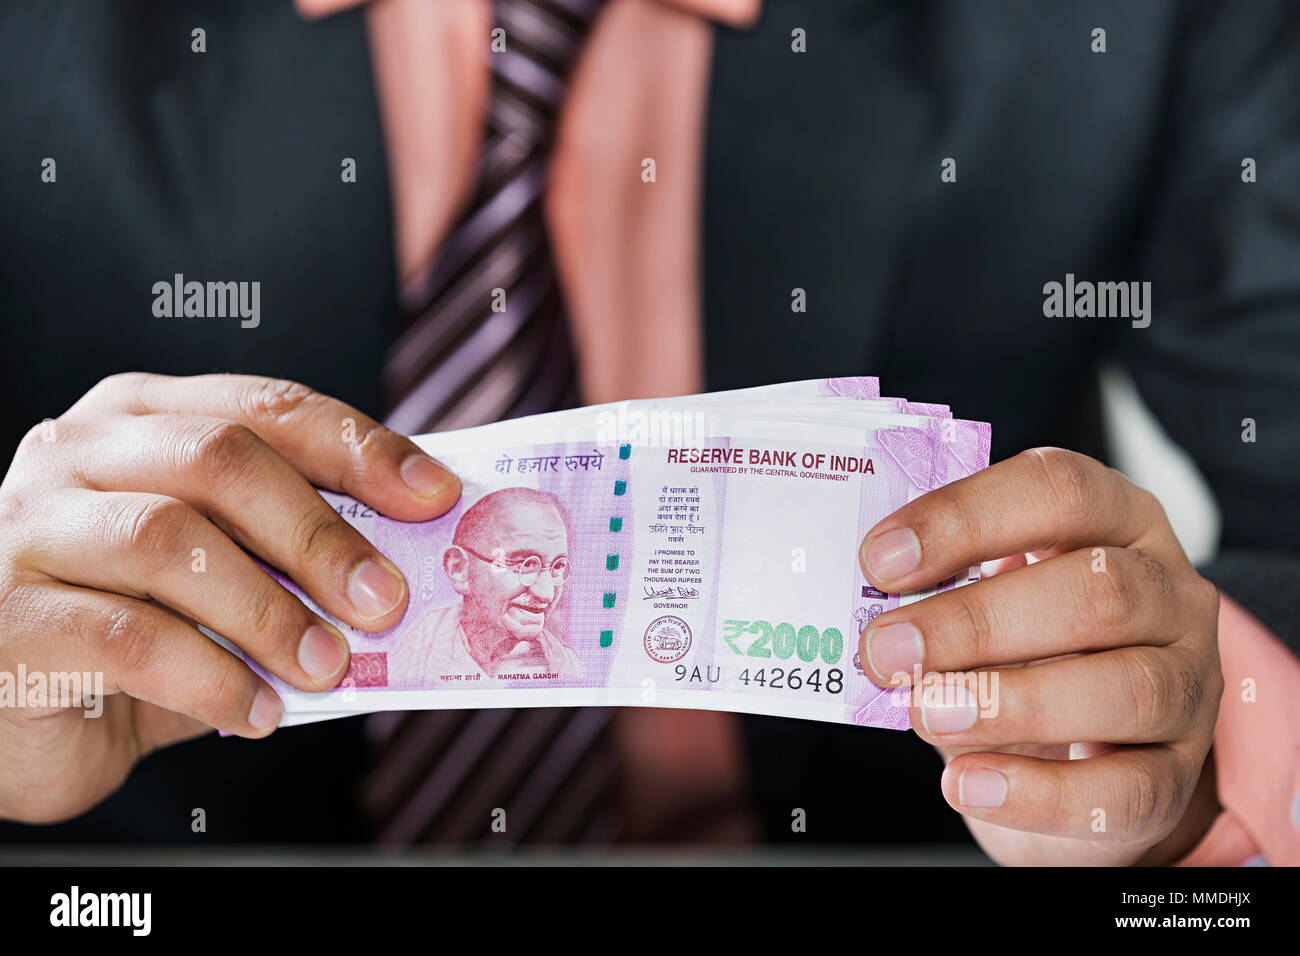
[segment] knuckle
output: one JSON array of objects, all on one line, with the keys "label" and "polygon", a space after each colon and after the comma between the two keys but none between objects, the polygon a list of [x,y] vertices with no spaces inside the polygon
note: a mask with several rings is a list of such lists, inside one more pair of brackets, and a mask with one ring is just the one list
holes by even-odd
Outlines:
[{"label": "knuckle", "polygon": [[159,630],[156,618],[142,605],[127,605],[118,609],[110,616],[102,638],[104,649],[120,670],[128,674],[146,673],[156,661],[159,650]]},{"label": "knuckle", "polygon": [[114,397],[135,394],[146,385],[153,376],[149,373],[136,371],[128,371],[107,376],[95,384],[86,394],[87,399],[92,396],[97,399],[108,399]]},{"label": "knuckle", "polygon": [[307,386],[291,380],[271,379],[258,379],[243,391],[242,407],[255,420],[267,420],[278,423],[298,416],[304,407],[315,400],[317,393]]},{"label": "knuckle", "polygon": [[340,529],[342,519],[329,508],[313,509],[299,518],[290,535],[291,544],[295,551],[308,561],[322,561],[330,555],[331,545]]},{"label": "knuckle", "polygon": [[392,456],[394,449],[398,447],[397,434],[382,424],[371,422],[364,424],[358,423],[358,434],[356,440],[349,447],[348,463],[347,467],[356,489],[375,488],[385,471],[380,466],[384,459]]},{"label": "knuckle", "polygon": [[958,603],[960,623],[958,633],[961,643],[959,650],[961,657],[965,658],[968,652],[973,664],[997,663],[998,654],[994,645],[995,629],[993,625],[992,615],[986,601],[972,594],[968,595],[963,594]]},{"label": "knuckle", "polygon": [[43,420],[32,425],[24,433],[15,448],[9,477],[15,477],[27,465],[29,469],[23,479],[29,481],[42,473],[52,463],[61,462],[76,474],[75,456],[66,454],[71,439],[84,438],[89,430],[84,424],[79,425],[66,414],[57,418]]},{"label": "knuckle", "polygon": [[1127,780],[1126,795],[1126,815],[1132,827],[1139,830],[1149,830],[1163,827],[1175,814],[1181,799],[1181,786],[1178,780],[1159,773],[1156,768],[1146,761],[1136,761],[1132,766]]},{"label": "knuckle", "polygon": [[1098,626],[1108,630],[1125,629],[1131,626],[1138,601],[1133,578],[1127,566],[1127,561],[1122,549],[1104,548],[1103,553],[1105,560],[1104,571],[1096,568],[1094,551],[1082,552],[1081,564],[1084,581],[1084,591],[1093,620]]},{"label": "knuckle", "polygon": [[1036,458],[1044,472],[1044,481],[1054,509],[1062,516],[1077,519],[1088,517],[1096,505],[1097,493],[1093,461],[1085,456],[1060,448],[1034,448],[1026,453]]},{"label": "knuckle", "polygon": [[[17,447],[15,459],[22,454],[32,452],[48,441],[46,436],[49,435],[49,424],[45,422],[39,422],[28,429],[21,438]],[[60,419],[53,420],[56,429]]]},{"label": "knuckle", "polygon": [[1206,684],[1199,670],[1189,662],[1178,666],[1175,679],[1179,694],[1178,699],[1181,705],[1178,715],[1177,727],[1184,728],[1190,726],[1201,709],[1207,697],[1207,689]]},{"label": "knuckle", "polygon": [[1198,574],[1193,577],[1191,605],[1197,609],[1199,618],[1208,622],[1217,622],[1220,608],[1221,596],[1218,588],[1207,579]]},{"label": "knuckle", "polygon": [[1076,812],[1073,807],[1080,802],[1081,793],[1078,782],[1064,772],[1067,767],[1052,765],[1045,768],[1048,772],[1044,775],[1041,808],[1042,819],[1056,821],[1067,820]]},{"label": "knuckle", "polygon": [[1135,547],[1131,553],[1136,562],[1135,575],[1140,581],[1144,588],[1154,589],[1164,594],[1168,594],[1172,589],[1172,579],[1168,568],[1153,552]]},{"label": "knuckle", "polygon": [[114,523],[119,532],[109,532],[134,556],[153,569],[169,565],[181,550],[180,545],[186,536],[192,513],[188,505],[177,499],[158,496],[151,496],[133,500],[121,508]]},{"label": "knuckle", "polygon": [[[275,634],[283,630],[291,617],[285,599],[288,593],[268,579],[268,586],[255,587],[248,596],[245,617],[252,635],[268,635]],[[298,606],[303,606],[295,601]]]},{"label": "knuckle", "polygon": [[1149,733],[1162,731],[1171,723],[1170,714],[1177,714],[1181,706],[1182,687],[1178,676],[1160,662],[1147,648],[1135,648],[1123,657],[1125,683],[1131,695],[1131,710],[1136,729]]},{"label": "knuckle", "polygon": [[363,459],[373,455],[396,435],[392,430],[379,423],[372,422],[364,427],[364,431],[359,435],[355,444],[355,449],[358,455]]},{"label": "knuckle", "polygon": [[227,727],[237,726],[245,722],[250,709],[255,692],[250,672],[232,657],[223,661],[222,665],[212,669],[207,679],[207,685],[200,690],[201,697],[217,724]]},{"label": "knuckle", "polygon": [[1221,666],[1216,656],[1208,671],[1207,694],[1211,707],[1212,715],[1217,716],[1218,708],[1226,687],[1226,683]]},{"label": "knuckle", "polygon": [[206,428],[194,439],[189,450],[188,459],[196,471],[207,478],[219,482],[246,471],[254,455],[258,440],[251,430],[239,423],[230,421],[220,421]]}]

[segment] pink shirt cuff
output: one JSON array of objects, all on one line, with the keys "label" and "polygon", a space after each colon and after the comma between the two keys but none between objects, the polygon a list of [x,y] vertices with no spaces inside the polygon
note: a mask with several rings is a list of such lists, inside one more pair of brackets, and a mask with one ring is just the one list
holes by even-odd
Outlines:
[{"label": "pink shirt cuff", "polygon": [[1224,594],[1220,597],[1219,646],[1225,685],[1214,741],[1218,796],[1223,810],[1199,844],[1178,864],[1186,866],[1235,866],[1247,864],[1300,865],[1300,662],[1264,626]]}]

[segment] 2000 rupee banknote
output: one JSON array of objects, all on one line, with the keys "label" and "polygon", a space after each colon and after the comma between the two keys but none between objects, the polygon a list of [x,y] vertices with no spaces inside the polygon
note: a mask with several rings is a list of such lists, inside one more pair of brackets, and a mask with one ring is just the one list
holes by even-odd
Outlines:
[{"label": "2000 rupee banknote", "polygon": [[[911,498],[988,462],[988,427],[966,423],[875,408],[804,407],[798,394],[786,393],[784,414],[750,404],[743,413],[725,401],[708,414],[708,435],[683,445],[651,446],[595,440],[593,421],[556,429],[557,440],[536,440],[540,425],[530,419],[416,439],[462,477],[464,497],[448,516],[424,523],[395,522],[346,497],[325,493],[339,512],[399,565],[412,588],[405,619],[388,632],[372,635],[340,625],[353,647],[352,669],[339,687],[323,694],[304,694],[264,673],[285,701],[286,723],[384,709],[591,705],[675,706],[774,714],[898,728],[907,726],[906,698],[871,684],[856,660],[856,636],[865,622],[907,598],[875,591],[862,577],[855,559],[857,544],[871,526]],[[850,405],[833,392],[819,393],[836,406]],[[281,583],[311,603],[289,580]]]}]

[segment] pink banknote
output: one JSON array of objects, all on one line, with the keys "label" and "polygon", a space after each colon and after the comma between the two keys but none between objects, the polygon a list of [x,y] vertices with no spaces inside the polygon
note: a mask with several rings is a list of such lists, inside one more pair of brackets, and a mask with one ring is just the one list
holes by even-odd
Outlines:
[{"label": "pink banknote", "polygon": [[[919,595],[883,595],[863,578],[856,559],[858,543],[872,526],[912,498],[988,465],[989,426],[952,419],[946,406],[920,406],[880,397],[875,379],[838,379],[707,396],[593,407],[414,439],[462,478],[461,501],[444,517],[416,524],[389,519],[347,496],[321,492],[340,514],[398,565],[410,585],[409,609],[398,626],[376,635],[335,622],[352,644],[352,665],[340,687],[317,695],[299,691],[263,672],[285,701],[285,724],[391,709],[622,705],[699,708],[787,716],[906,729],[907,692],[880,688],[867,679],[857,658],[857,636],[868,620]],[[645,416],[682,414],[690,435],[660,428],[653,443],[631,435]],[[286,577],[271,572],[319,613],[323,612]]]}]

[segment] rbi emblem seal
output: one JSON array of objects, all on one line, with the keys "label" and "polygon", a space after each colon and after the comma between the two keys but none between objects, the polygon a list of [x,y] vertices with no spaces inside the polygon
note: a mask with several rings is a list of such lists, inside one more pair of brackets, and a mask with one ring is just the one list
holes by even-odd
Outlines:
[{"label": "rbi emblem seal", "polygon": [[673,615],[667,615],[654,619],[647,628],[644,635],[644,647],[649,657],[656,662],[665,663],[673,663],[684,657],[690,649],[692,642],[691,630],[685,621]]}]

